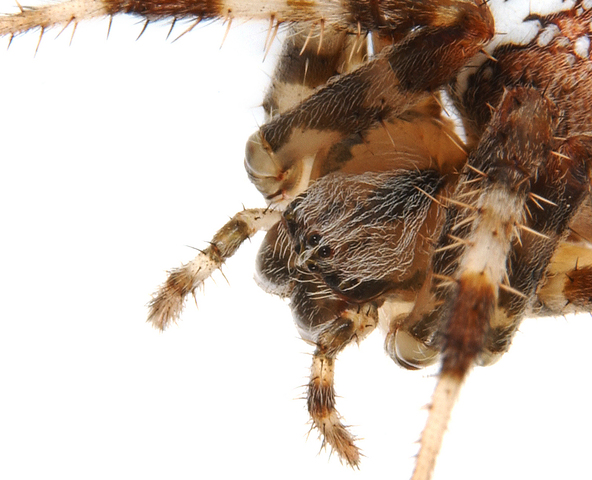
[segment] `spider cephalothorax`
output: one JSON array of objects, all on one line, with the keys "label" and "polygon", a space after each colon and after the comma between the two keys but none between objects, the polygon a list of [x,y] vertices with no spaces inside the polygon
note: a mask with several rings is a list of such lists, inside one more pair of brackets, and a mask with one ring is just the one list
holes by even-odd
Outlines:
[{"label": "spider cephalothorax", "polygon": [[425,270],[427,246],[422,244],[430,235],[428,217],[432,203],[428,195],[434,195],[443,182],[439,173],[432,170],[406,172],[370,173],[354,175],[331,174],[315,182],[303,195],[292,202],[284,214],[285,222],[296,258],[295,267],[319,276],[332,290],[359,302],[371,299],[385,292],[395,289],[399,283],[408,282],[409,271]]},{"label": "spider cephalothorax", "polygon": [[[592,4],[585,0],[540,2],[535,6],[526,1],[414,0],[286,2],[282,1],[177,1],[73,0],[57,5],[31,9],[0,19],[0,34],[9,35],[98,16],[133,13],[151,20],[256,18],[269,20],[271,37],[281,24],[290,24],[290,32],[264,105],[269,120],[247,142],[245,165],[249,177],[268,202],[268,208],[242,211],[223,227],[193,262],[173,271],[150,303],[149,321],[163,329],[180,315],[184,300],[250,236],[260,230],[268,230],[257,259],[257,280],[267,291],[289,299],[300,335],[315,346],[307,398],[313,424],[332,448],[351,466],[359,465],[359,450],[336,410],[333,378],[336,355],[348,344],[362,339],[380,323],[386,329],[385,351],[401,366],[413,369],[441,361],[441,368],[413,479],[430,478],[452,407],[471,366],[490,364],[506,352],[524,315],[548,315],[591,310],[592,271],[590,207],[590,157],[592,153],[592,69],[589,38]],[[443,111],[444,95],[451,100],[463,125],[462,140]],[[367,38],[371,38],[375,54],[370,56]]]}]

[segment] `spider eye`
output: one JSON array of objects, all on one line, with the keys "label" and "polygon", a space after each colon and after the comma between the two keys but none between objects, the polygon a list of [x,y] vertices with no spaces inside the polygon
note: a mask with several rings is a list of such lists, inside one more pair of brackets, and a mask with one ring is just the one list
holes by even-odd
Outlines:
[{"label": "spider eye", "polygon": [[318,256],[322,258],[328,258],[332,255],[333,251],[332,251],[331,247],[327,246],[322,246],[318,251]]},{"label": "spider eye", "polygon": [[321,239],[321,235],[317,234],[319,233],[314,233],[308,238],[308,242],[309,246],[314,247],[318,245]]},{"label": "spider eye", "polygon": [[306,266],[310,273],[315,273],[319,271],[319,268],[316,263],[312,262],[307,262]]}]

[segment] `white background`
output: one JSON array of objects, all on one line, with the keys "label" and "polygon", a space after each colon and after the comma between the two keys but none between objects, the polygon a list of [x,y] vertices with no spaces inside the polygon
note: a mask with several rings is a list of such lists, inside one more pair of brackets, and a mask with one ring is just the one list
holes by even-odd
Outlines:
[{"label": "white background", "polygon": [[[260,238],[243,247],[224,269],[228,282],[218,273],[198,296],[199,308],[190,302],[180,323],[161,334],[145,323],[147,302],[168,269],[187,261],[232,214],[244,207],[264,206],[261,198],[248,181],[242,166],[245,140],[263,119],[260,105],[274,58],[262,62],[266,25],[233,26],[221,50],[225,26],[203,24],[177,42],[165,41],[168,26],[150,26],[139,41],[134,41],[142,27],[135,19],[116,19],[106,42],[107,21],[81,24],[69,48],[70,29],[54,41],[55,31],[47,32],[35,57],[36,33],[15,39],[7,52],[0,44],[0,243],[0,302],[0,479],[209,479],[254,474],[262,478],[408,479],[434,381],[424,373],[401,371],[384,354],[379,333],[342,354],[337,369],[338,408],[353,429],[365,454],[360,471],[352,471],[322,451],[314,431],[309,438],[303,386],[307,381],[310,348],[297,338],[287,304],[258,290],[252,279],[254,259]],[[495,367],[475,369],[461,395],[439,461],[435,479],[592,478],[588,458],[592,448],[588,352],[592,329],[589,315],[581,318],[529,320],[524,323],[510,352]]]}]

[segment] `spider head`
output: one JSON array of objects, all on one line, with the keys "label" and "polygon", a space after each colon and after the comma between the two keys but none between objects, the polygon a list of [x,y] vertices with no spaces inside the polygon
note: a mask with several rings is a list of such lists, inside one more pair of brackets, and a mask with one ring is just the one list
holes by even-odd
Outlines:
[{"label": "spider head", "polygon": [[306,193],[296,198],[285,210],[283,219],[291,241],[293,251],[296,255],[295,266],[302,271],[319,275],[331,270],[331,261],[335,254],[338,246],[333,243],[330,235],[323,234],[327,226],[319,222],[320,218],[310,210],[310,199]]}]

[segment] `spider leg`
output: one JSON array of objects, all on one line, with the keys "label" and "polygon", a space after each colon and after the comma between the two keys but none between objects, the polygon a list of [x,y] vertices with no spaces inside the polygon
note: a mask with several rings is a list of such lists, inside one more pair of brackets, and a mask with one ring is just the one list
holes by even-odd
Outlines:
[{"label": "spider leg", "polygon": [[[522,224],[518,226],[517,236],[507,261],[507,279],[499,293],[498,314],[491,322],[479,363],[488,364],[500,358],[509,348],[513,337],[522,319],[529,312],[537,309],[537,292],[553,274],[557,280],[562,277],[557,270],[570,244],[562,241],[568,233],[568,227],[589,194],[589,162],[592,157],[592,143],[587,135],[575,135],[567,139],[555,148],[538,170],[536,177],[532,180],[530,192],[537,198],[545,198],[550,204],[541,209],[536,209],[532,202],[532,196],[528,197],[525,207],[527,213]],[[591,252],[589,246],[581,245],[576,254],[576,258],[564,275],[563,293],[566,300],[562,313],[568,312],[567,305],[573,311],[590,311]]]},{"label": "spider leg", "polygon": [[203,20],[221,20],[230,22],[234,19],[253,20],[265,20],[270,22],[270,32],[283,23],[297,23],[317,28],[320,36],[324,36],[325,28],[329,27],[355,34],[379,28],[391,34],[401,36],[417,25],[449,25],[460,20],[473,5],[461,0],[450,0],[444,4],[432,1],[423,3],[421,9],[417,8],[416,0],[393,0],[376,4],[369,2],[337,2],[333,0],[319,0],[305,4],[288,0],[222,0],[214,2],[210,0],[68,0],[34,7],[19,7],[18,13],[0,16],[0,36],[15,36],[33,29],[41,29],[42,33],[53,27],[63,27],[85,20],[123,14],[137,15],[151,22],[167,19],[194,21],[190,29]]},{"label": "spider leg", "polygon": [[322,35],[312,26],[306,24],[290,26],[279,58],[273,74],[272,80],[263,102],[263,106],[268,120],[280,115],[312,95],[315,89],[325,84],[331,77],[348,73],[363,62],[367,54],[367,44],[365,36],[348,34],[346,30],[338,30],[330,25],[324,26]]},{"label": "spider leg", "polygon": [[[443,117],[436,91],[441,79],[434,82],[426,68],[434,70],[435,56],[445,55],[458,66],[465,62],[475,45],[464,45],[468,29],[475,26],[481,33],[484,43],[490,33],[488,11],[464,4],[468,11],[456,12],[460,17],[466,14],[471,20],[468,26],[453,15],[444,25],[426,26],[391,48],[387,48],[377,59],[351,71],[358,64],[365,49],[360,49],[361,37],[344,36],[342,32],[326,27],[323,36],[311,36],[312,30],[301,26],[289,37],[264,104],[270,121],[248,139],[245,166],[251,180],[271,204],[284,206],[307,188],[310,182],[337,170],[347,173],[362,173],[368,171],[386,171],[400,168],[437,169],[445,173],[459,170],[466,158],[466,152],[450,121]],[[414,48],[418,42],[424,45],[419,58]],[[384,38],[375,35],[378,47],[385,44]],[[437,44],[444,37],[451,43]],[[452,69],[441,75],[452,75]]]},{"label": "spider leg", "polygon": [[[335,407],[333,384],[333,372],[335,357],[347,344],[372,330],[378,321],[377,307],[385,307],[390,312],[414,301],[416,290],[422,286],[432,246],[443,215],[443,207],[433,198],[444,192],[453,192],[455,175],[443,175],[433,170],[399,170],[388,172],[368,172],[358,175],[331,174],[321,178],[289,205],[275,231],[269,232],[259,257],[261,265],[259,269],[275,293],[284,294],[289,291],[292,311],[302,338],[316,346],[308,392],[308,408],[315,427],[323,434],[324,440],[352,466],[358,464],[358,452],[353,439],[342,423]],[[292,243],[288,249],[284,245],[288,240]]]},{"label": "spider leg", "polygon": [[318,277],[295,267],[295,257],[290,240],[287,234],[285,222],[279,222],[276,226],[268,232],[258,255],[257,277],[260,284],[270,292],[290,298],[292,311],[296,325],[305,341],[316,346],[312,362],[310,380],[307,386],[307,404],[313,427],[318,430],[323,440],[323,446],[328,445],[338,454],[341,459],[353,467],[358,466],[360,454],[354,438],[342,422],[336,407],[334,383],[334,370],[337,354],[353,341],[359,342],[376,328],[378,321],[378,310],[376,302],[353,304],[336,294]]},{"label": "spider leg", "polygon": [[[569,313],[589,313],[592,309],[592,199],[589,195],[579,208],[576,214],[571,221],[569,228],[570,233],[558,246],[552,257],[544,279],[537,293],[538,302],[533,312],[539,315],[563,315]],[[554,209],[555,205],[542,205],[545,210]]]},{"label": "spider leg", "polygon": [[443,23],[432,22],[424,27],[416,29],[397,44],[385,50],[376,58],[349,74],[340,77],[321,88],[303,102],[261,127],[259,133],[251,138],[252,147],[247,156],[270,156],[276,163],[291,164],[305,158],[312,158],[325,148],[345,142],[361,142],[369,132],[392,118],[400,118],[413,107],[431,97],[433,92],[450,80],[463,65],[488,42],[494,32],[488,7],[478,7],[471,3],[460,3],[454,15],[449,15]]},{"label": "spider leg", "polygon": [[[367,52],[365,39],[349,35],[343,30],[337,31],[331,25],[324,27],[322,36],[310,25],[291,26],[263,103],[267,120],[274,118],[308,98],[317,87],[326,83],[331,77],[348,72],[362,61]],[[251,181],[271,205],[282,207],[307,188],[311,178],[319,177],[312,172],[314,158],[310,156],[299,158],[297,162],[281,157],[258,153],[265,150],[261,144],[260,134],[254,134],[247,143],[246,149],[245,168]]]},{"label": "spider leg", "polygon": [[[531,306],[555,248],[562,239],[571,219],[588,193],[589,178],[588,167],[590,152],[588,137],[578,136],[567,139],[554,154],[557,147],[554,137],[559,121],[559,115],[554,103],[534,88],[518,87],[506,91],[478,147],[471,155],[454,196],[449,201],[446,222],[434,255],[432,280],[443,279],[424,291],[436,313],[426,313],[420,298],[417,303],[417,312],[410,314],[410,323],[402,324],[403,331],[413,336],[414,328],[421,322],[431,325],[433,335],[430,339],[442,353],[442,364],[439,383],[435,391],[429,417],[423,434],[413,480],[424,480],[430,478],[452,408],[464,378],[475,363],[488,363],[507,348],[520,320]],[[530,193],[549,200],[557,208],[551,218],[528,207]]]},{"label": "spider leg", "polygon": [[[441,5],[421,19],[421,27],[403,37],[395,35],[397,28],[384,30],[400,40],[392,47],[387,47],[373,60],[346,74],[333,78],[304,100],[286,111],[273,99],[276,91],[282,91],[279,86],[272,87],[272,95],[268,95],[269,112],[280,112],[248,140],[245,165],[253,182],[269,202],[284,205],[306,189],[309,182],[337,170],[347,173],[391,170],[395,168],[436,168],[449,173],[464,163],[466,153],[452,126],[442,116],[436,93],[441,84],[451,79],[456,71],[490,39],[494,31],[488,7],[453,1],[454,7]],[[304,61],[294,56],[277,77],[286,78],[287,85],[293,85],[291,68],[301,75]],[[291,48],[293,56],[299,44],[296,40]],[[377,45],[385,45],[384,37],[379,37]],[[289,100],[286,106],[293,105],[295,101]]]},{"label": "spider leg", "polygon": [[360,341],[376,327],[378,320],[378,312],[375,306],[371,304],[361,306],[354,306],[342,312],[340,316],[323,328],[316,342],[316,349],[313,355],[310,380],[307,393],[307,405],[314,427],[318,429],[323,438],[323,445],[328,444],[339,456],[343,460],[353,467],[358,467],[360,454],[354,438],[343,423],[335,406],[334,369],[337,354],[347,345],[354,340]]},{"label": "spider leg", "polygon": [[194,293],[213,272],[221,267],[224,262],[234,254],[243,242],[261,230],[268,230],[276,224],[281,217],[280,213],[274,210],[266,209],[252,209],[239,212],[216,233],[208,246],[203,250],[191,261],[184,265],[169,272],[168,278],[154,295],[149,305],[149,310],[148,322],[152,323],[154,327],[163,330],[171,323],[178,319],[182,311],[187,296]]}]

